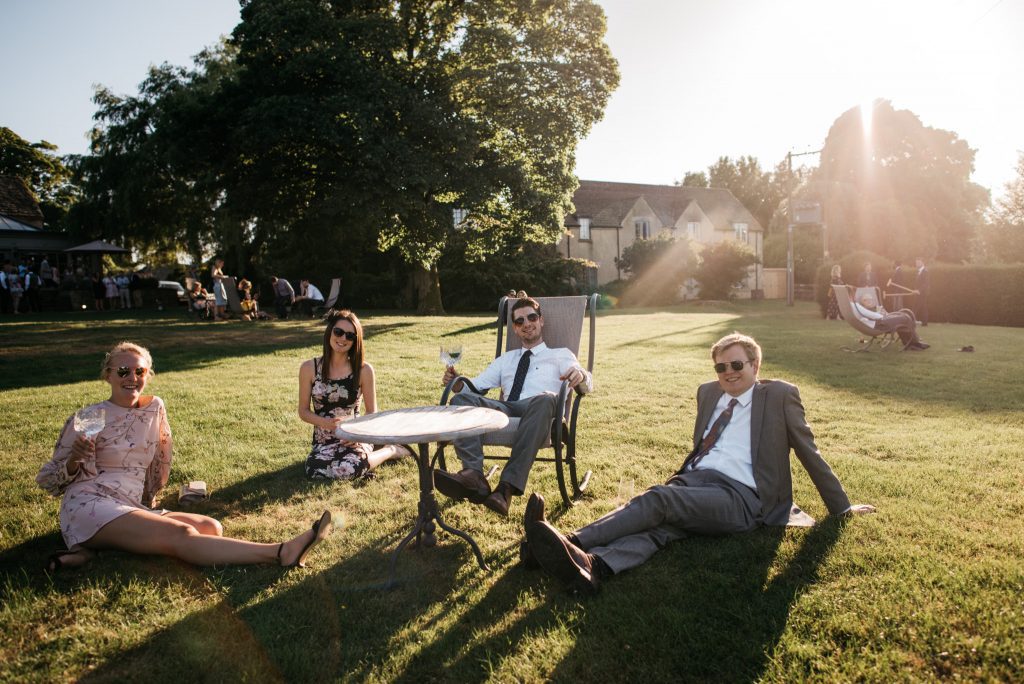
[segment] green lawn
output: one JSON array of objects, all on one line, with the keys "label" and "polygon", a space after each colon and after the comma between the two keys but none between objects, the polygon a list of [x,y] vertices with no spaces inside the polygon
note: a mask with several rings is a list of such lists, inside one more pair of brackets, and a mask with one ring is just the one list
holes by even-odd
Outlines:
[{"label": "green lawn", "polygon": [[[662,481],[679,465],[693,427],[696,385],[713,377],[707,350],[715,339],[735,329],[756,336],[766,351],[761,375],[798,383],[819,445],[854,501],[878,505],[877,515],[831,521],[805,473],[795,465],[796,501],[823,522],[813,529],[767,530],[729,538],[694,538],[672,545],[643,567],[610,580],[597,598],[575,599],[539,574],[516,566],[524,499],[516,499],[508,522],[470,503],[442,504],[445,520],[475,536],[493,570],[479,570],[467,545],[442,532],[435,549],[402,552],[397,589],[383,590],[390,552],[410,527],[417,504],[415,465],[410,461],[382,466],[377,479],[361,485],[309,483],[301,472],[312,429],[295,416],[298,365],[318,352],[321,328],[308,321],[208,324],[170,316],[140,320],[84,315],[65,320],[27,317],[0,320],[0,657],[0,681],[100,680],[203,681],[482,681],[877,681],[951,679],[1010,681],[1024,679],[1024,368],[1024,329],[933,324],[923,331],[929,352],[848,354],[838,349],[857,337],[845,323],[822,321],[811,304],[758,303],[605,313],[600,316],[595,393],[583,405],[581,460],[595,473],[591,488],[575,507],[550,511],[556,525],[570,530],[612,509],[621,495]],[[79,406],[107,397],[97,375],[102,351],[121,338],[137,341],[153,349],[157,374],[149,388],[167,402],[177,452],[164,506],[183,480],[205,479],[213,493],[202,510],[221,519],[229,535],[272,542],[301,531],[327,506],[344,519],[344,526],[311,556],[309,569],[289,571],[271,567],[197,569],[162,558],[105,553],[85,570],[48,577],[40,570],[47,555],[60,546],[55,501],[33,483],[65,418]],[[366,316],[368,360],[376,366],[382,409],[437,403],[442,368],[436,353],[443,336],[454,336],[465,345],[464,371],[480,370],[493,353],[492,314],[425,318],[385,313]],[[558,493],[551,465],[538,464],[529,484],[555,502]]]}]

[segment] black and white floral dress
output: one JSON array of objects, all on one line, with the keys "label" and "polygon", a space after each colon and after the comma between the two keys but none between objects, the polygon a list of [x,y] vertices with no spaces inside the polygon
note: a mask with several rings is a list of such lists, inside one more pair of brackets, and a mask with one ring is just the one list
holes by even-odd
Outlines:
[{"label": "black and white floral dress", "polygon": [[[312,449],[305,463],[306,476],[312,479],[352,480],[369,476],[371,472],[368,461],[369,445],[347,446],[331,431],[315,425],[312,440]],[[358,415],[358,409],[361,397],[356,373],[340,379],[324,379],[322,373],[322,359],[318,358],[314,360],[315,375],[311,394],[314,412],[320,417],[343,417],[347,420]]]}]

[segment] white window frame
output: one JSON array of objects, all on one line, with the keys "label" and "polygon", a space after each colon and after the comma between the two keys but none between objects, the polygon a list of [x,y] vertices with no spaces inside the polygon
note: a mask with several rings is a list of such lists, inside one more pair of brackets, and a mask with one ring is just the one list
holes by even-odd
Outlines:
[{"label": "white window frame", "polygon": [[700,236],[700,229],[701,223],[698,221],[689,221],[687,224],[687,233],[690,238],[694,240],[699,240]]},{"label": "white window frame", "polygon": [[749,227],[748,223],[742,222],[734,222],[733,227],[736,240],[746,243],[749,243]]},{"label": "white window frame", "polygon": [[648,219],[644,218],[634,219],[635,237],[638,240],[646,240],[650,239],[650,223]]},{"label": "white window frame", "polygon": [[579,240],[584,241],[582,240],[591,241],[591,218],[579,218],[580,229],[579,236]]}]

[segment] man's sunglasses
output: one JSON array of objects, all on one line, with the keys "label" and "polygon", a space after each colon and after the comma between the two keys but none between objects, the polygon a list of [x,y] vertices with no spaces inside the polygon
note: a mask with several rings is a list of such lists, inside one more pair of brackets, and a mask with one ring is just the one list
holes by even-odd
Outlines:
[{"label": "man's sunglasses", "polygon": [[539,313],[530,313],[524,317],[522,316],[513,319],[513,323],[517,326],[522,326],[527,319],[531,322],[535,322],[541,317]]},{"label": "man's sunglasses", "polygon": [[123,378],[127,377],[134,369],[134,373],[137,378],[142,378],[147,374],[149,370],[147,367],[140,366],[133,368],[126,366],[121,366],[115,369],[107,368],[115,371],[118,377]]},{"label": "man's sunglasses", "polygon": [[347,331],[339,327],[334,327],[332,330],[333,335],[340,338],[343,337],[350,341],[354,342],[357,338],[357,334],[352,331]]},{"label": "man's sunglasses", "polygon": [[714,367],[715,372],[719,374],[726,372],[727,368],[731,368],[732,371],[741,371],[746,364],[754,362],[752,361],[745,361],[733,360],[728,363],[720,362],[715,364]]}]

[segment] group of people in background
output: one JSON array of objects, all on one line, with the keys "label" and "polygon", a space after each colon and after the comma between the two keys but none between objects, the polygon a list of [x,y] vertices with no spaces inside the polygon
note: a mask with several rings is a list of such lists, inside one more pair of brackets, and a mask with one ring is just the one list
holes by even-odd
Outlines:
[{"label": "group of people in background", "polygon": [[90,272],[79,260],[74,266],[70,264],[62,271],[58,266],[52,266],[45,256],[37,263],[33,256],[15,265],[9,261],[0,265],[0,312],[7,314],[35,313],[41,310],[40,292],[47,289],[85,289],[90,291],[94,310],[99,311],[122,310],[142,307],[141,287],[143,279],[153,277],[147,272]]},{"label": "group of people in background", "polygon": [[[913,287],[909,287],[910,277],[900,260],[895,261],[891,275],[883,288],[881,288],[878,278],[870,262],[865,264],[863,270],[857,277],[856,288],[870,287],[884,289],[886,298],[892,301],[886,306],[871,306],[873,310],[880,308],[894,312],[903,310],[906,302],[912,304],[913,313],[918,325],[928,326],[928,299],[930,287],[930,276],[924,260],[919,257],[915,261],[915,269],[913,279]],[[842,318],[834,292],[830,286],[827,296],[825,318],[837,320]],[[840,264],[832,266],[830,277],[830,285],[845,285]]]}]

